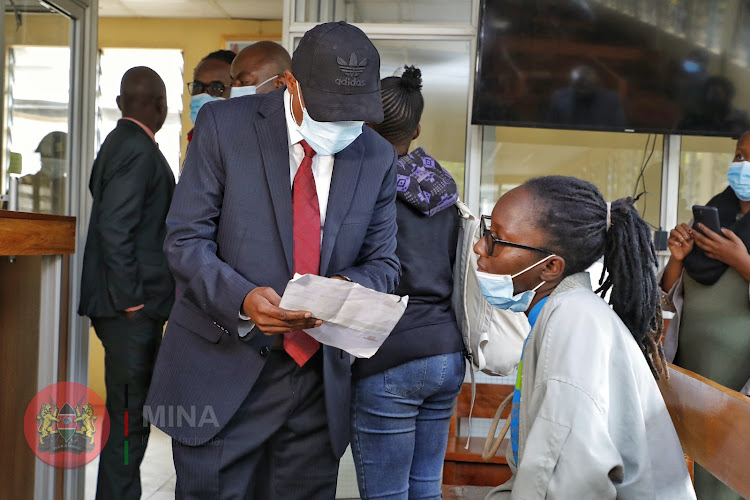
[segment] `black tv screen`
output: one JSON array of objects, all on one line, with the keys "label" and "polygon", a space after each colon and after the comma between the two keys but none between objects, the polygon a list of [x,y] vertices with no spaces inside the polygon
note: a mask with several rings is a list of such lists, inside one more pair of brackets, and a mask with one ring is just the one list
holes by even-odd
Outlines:
[{"label": "black tv screen", "polygon": [[482,0],[472,119],[473,124],[726,136],[736,137],[750,128],[750,0]]}]

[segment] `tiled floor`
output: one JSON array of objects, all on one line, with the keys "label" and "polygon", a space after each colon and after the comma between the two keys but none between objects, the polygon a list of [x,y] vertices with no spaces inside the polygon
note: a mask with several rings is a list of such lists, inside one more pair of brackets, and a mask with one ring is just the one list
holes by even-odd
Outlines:
[{"label": "tiled floor", "polygon": [[[172,459],[171,441],[169,437],[157,428],[152,427],[149,442],[141,469],[142,493],[142,500],[163,500],[174,499],[176,476]],[[85,489],[85,500],[94,500],[95,496],[98,461],[98,457],[86,466]]]},{"label": "tiled floor", "polygon": [[[142,500],[174,500],[176,477],[172,459],[171,441],[169,437],[157,428],[152,427],[148,445],[144,459],[141,465]],[[358,493],[353,461],[349,448],[341,461],[336,498],[341,499],[352,499],[358,497]],[[85,488],[85,500],[94,500],[95,496],[98,461],[98,457],[86,466]]]}]

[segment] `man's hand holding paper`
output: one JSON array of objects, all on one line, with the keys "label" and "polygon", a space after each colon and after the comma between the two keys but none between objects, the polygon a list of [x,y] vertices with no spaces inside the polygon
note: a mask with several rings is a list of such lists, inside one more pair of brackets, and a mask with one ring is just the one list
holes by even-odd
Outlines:
[{"label": "man's hand holding paper", "polygon": [[314,317],[309,311],[301,310],[288,310],[278,307],[281,299],[271,287],[258,287],[249,293],[243,301],[243,311],[265,335],[277,335],[319,326],[323,323]]},{"label": "man's hand holding paper", "polygon": [[314,317],[324,321],[320,327],[304,330],[311,336],[321,343],[342,349],[357,357],[369,358],[376,352],[396,325],[406,309],[408,298],[374,291],[355,283],[312,275],[297,276],[289,282],[278,306],[285,309],[311,311]]}]

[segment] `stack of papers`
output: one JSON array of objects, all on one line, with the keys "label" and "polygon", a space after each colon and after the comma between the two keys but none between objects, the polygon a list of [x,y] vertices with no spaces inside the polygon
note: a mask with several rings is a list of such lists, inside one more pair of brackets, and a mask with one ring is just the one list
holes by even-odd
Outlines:
[{"label": "stack of papers", "polygon": [[375,354],[403,315],[408,303],[408,297],[382,293],[364,287],[355,283],[308,274],[295,276],[288,284],[281,300],[280,307],[285,309],[311,311],[314,317],[324,321],[320,327],[304,331],[321,343],[341,349],[359,358],[368,358]]}]

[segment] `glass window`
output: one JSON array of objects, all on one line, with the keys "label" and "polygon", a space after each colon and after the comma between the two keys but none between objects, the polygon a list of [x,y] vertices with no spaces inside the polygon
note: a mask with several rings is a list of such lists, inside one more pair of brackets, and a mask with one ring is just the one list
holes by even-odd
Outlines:
[{"label": "glass window", "polygon": [[180,170],[181,160],[180,138],[182,131],[181,115],[182,111],[183,73],[184,62],[182,51],[174,49],[124,49],[108,48],[101,51],[100,57],[99,96],[97,107],[97,149],[115,126],[121,115],[116,103],[122,77],[127,70],[136,66],[146,66],[155,70],[164,81],[167,91],[168,115],[162,128],[155,136],[160,149],[177,178]]},{"label": "glass window", "polygon": [[3,156],[0,166],[0,193],[11,187],[14,191],[12,199],[18,201],[8,208],[31,212],[66,215],[69,172],[68,132],[70,111],[70,78],[72,21],[62,14],[46,10],[41,3],[32,2],[34,13],[23,12],[24,8],[17,12],[6,12],[5,65],[7,88],[5,94],[5,125],[2,130]]},{"label": "glass window", "polygon": [[[644,192],[637,206],[640,212],[651,225],[658,227],[660,218],[663,136],[654,135],[501,127],[485,127],[483,139],[480,202],[480,213],[490,214],[498,198],[506,192],[533,177],[549,175],[564,175],[578,177],[591,182],[598,187],[607,202]],[[644,164],[643,175],[639,175]]]},{"label": "glass window", "polygon": [[471,24],[472,0],[296,0],[296,22],[305,22],[316,23],[343,20],[353,23],[411,23],[434,24]]},{"label": "glass window", "polygon": [[687,222],[692,219],[692,205],[704,205],[714,196],[728,187],[727,172],[729,165],[732,161],[736,146],[736,140],[728,138],[702,137],[687,136],[682,138],[682,146],[679,185],[678,223]]},{"label": "glass window", "polygon": [[463,187],[465,162],[468,98],[470,74],[470,41],[400,40],[372,40],[381,55],[381,77],[400,75],[405,65],[413,65],[419,68],[422,73],[425,108],[422,116],[420,136],[411,144],[411,150],[421,146],[441,164],[453,176],[459,187],[459,194],[463,198]]}]

